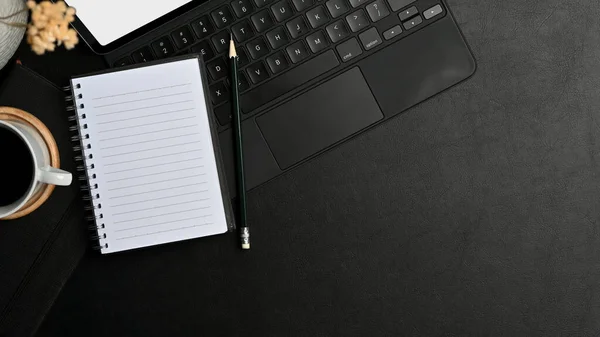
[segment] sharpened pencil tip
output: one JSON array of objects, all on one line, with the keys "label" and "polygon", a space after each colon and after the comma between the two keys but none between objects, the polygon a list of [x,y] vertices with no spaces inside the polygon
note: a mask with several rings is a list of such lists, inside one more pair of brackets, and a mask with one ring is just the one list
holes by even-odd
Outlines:
[{"label": "sharpened pencil tip", "polygon": [[231,37],[230,35],[230,41],[229,54],[229,58],[232,58],[237,57],[237,53],[235,47],[235,46],[232,35]]}]

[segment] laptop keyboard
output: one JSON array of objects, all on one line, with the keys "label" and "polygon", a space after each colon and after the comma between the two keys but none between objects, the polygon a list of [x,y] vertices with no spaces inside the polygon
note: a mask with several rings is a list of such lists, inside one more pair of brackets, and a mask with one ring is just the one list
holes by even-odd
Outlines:
[{"label": "laptop keyboard", "polygon": [[190,53],[198,53],[202,55],[208,69],[210,95],[218,121],[222,125],[227,125],[231,122],[229,99],[228,73],[230,69],[227,58],[230,34],[234,37],[239,58],[241,101],[243,112],[247,114],[266,103],[339,66],[351,62],[363,54],[372,52],[385,44],[406,36],[414,29],[429,24],[446,13],[443,5],[430,0],[425,8],[415,0],[234,0],[152,42],[116,62],[114,66],[121,66]]}]

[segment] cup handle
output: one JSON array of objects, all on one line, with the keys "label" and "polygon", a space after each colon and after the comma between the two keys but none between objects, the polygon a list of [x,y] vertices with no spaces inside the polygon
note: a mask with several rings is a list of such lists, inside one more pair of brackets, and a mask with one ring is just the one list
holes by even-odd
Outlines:
[{"label": "cup handle", "polygon": [[66,171],[55,168],[48,166],[43,167],[38,170],[39,174],[39,181],[43,183],[48,184],[60,186],[69,186],[72,181],[72,174]]}]

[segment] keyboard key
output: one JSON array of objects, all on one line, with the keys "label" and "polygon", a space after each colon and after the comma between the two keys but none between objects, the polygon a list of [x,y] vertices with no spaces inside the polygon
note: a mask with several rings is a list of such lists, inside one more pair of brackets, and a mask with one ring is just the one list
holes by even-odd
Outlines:
[{"label": "keyboard key", "polygon": [[132,57],[135,63],[139,63],[146,62],[154,60],[154,56],[152,54],[151,49],[147,47],[143,47],[132,54]]},{"label": "keyboard key", "polygon": [[401,27],[398,25],[395,26],[387,30],[383,33],[384,39],[388,40],[393,38],[400,34],[402,31]]},{"label": "keyboard key", "polygon": [[265,80],[269,77],[268,73],[263,63],[261,62],[256,62],[256,63],[249,65],[246,69],[247,72],[251,80],[254,84],[261,82]]},{"label": "keyboard key", "polygon": [[232,107],[230,103],[227,103],[215,108],[214,107],[214,112],[217,119],[219,123],[220,124],[224,126],[228,125],[231,122],[232,118]]},{"label": "keyboard key", "polygon": [[173,55],[175,51],[174,47],[169,38],[165,36],[157,40],[151,44],[152,47],[155,54],[156,55],[160,58],[164,58],[169,57]]},{"label": "keyboard key", "polygon": [[348,11],[349,10],[349,6],[347,5],[346,0],[331,0],[327,1],[326,5],[332,17],[332,18],[336,18],[342,15]]},{"label": "keyboard key", "polygon": [[209,72],[214,81],[227,76],[228,71],[228,67],[227,64],[224,59],[221,57],[215,60],[211,61],[207,66]]},{"label": "keyboard key", "polygon": [[281,26],[279,26],[274,29],[270,31],[266,34],[268,40],[270,44],[273,49],[278,49],[285,45],[289,42],[289,38],[288,38],[284,28]]},{"label": "keyboard key", "polygon": [[[244,72],[240,71],[239,73],[238,71],[238,86],[239,92],[245,91],[245,90],[249,89],[250,85]],[[231,91],[231,79],[232,78],[228,77],[225,83],[226,88],[227,87],[228,91]],[[229,98],[228,96],[228,100],[231,99],[231,95]],[[228,104],[230,110],[231,108],[232,107]],[[215,112],[216,114],[216,110],[215,108]]]},{"label": "keyboard key", "polygon": [[309,56],[309,52],[302,41],[299,41],[287,47],[286,50],[290,58],[293,63],[298,63],[305,59]]},{"label": "keyboard key", "polygon": [[271,9],[274,15],[276,20],[279,22],[285,21],[293,15],[293,11],[287,0],[283,0],[271,6]]},{"label": "keyboard key", "polygon": [[245,66],[245,65],[249,64],[250,61],[246,53],[243,48],[239,47],[240,48],[236,48],[236,49],[238,56],[238,66],[241,67]]},{"label": "keyboard key", "polygon": [[281,74],[257,88],[251,90],[241,96],[241,105],[244,113],[249,113],[257,108],[311,80],[333,69],[340,64],[332,49],[315,57]]},{"label": "keyboard key", "polygon": [[251,17],[251,20],[257,32],[261,33],[265,31],[274,26],[274,22],[267,10],[264,10],[256,14]]},{"label": "keyboard key", "polygon": [[413,28],[422,23],[422,20],[420,16],[417,16],[408,21],[404,22],[404,26],[405,30],[409,30]]},{"label": "keyboard key", "polygon": [[194,38],[191,32],[187,26],[184,26],[171,33],[171,36],[175,44],[178,49],[183,49],[187,47],[193,43],[195,39]]},{"label": "keyboard key", "polygon": [[223,28],[233,22],[234,18],[228,7],[225,6],[211,13],[211,16],[217,27],[218,28]]},{"label": "keyboard key", "polygon": [[302,16],[300,16],[286,23],[286,26],[290,34],[293,39],[297,38],[302,35],[308,32],[310,30],[309,29],[305,21]]},{"label": "keyboard key", "polygon": [[246,44],[246,46],[250,54],[253,59],[258,59],[264,56],[269,53],[269,49],[264,40],[262,37],[259,37],[254,40]]},{"label": "keyboard key", "polygon": [[350,0],[350,3],[353,8],[355,8],[367,2],[369,0]]},{"label": "keyboard key", "polygon": [[127,56],[120,59],[113,64],[114,67],[120,67],[128,65],[131,65],[132,63],[131,59]]},{"label": "keyboard key", "polygon": [[317,31],[306,38],[308,44],[310,48],[313,53],[317,53],[326,48],[329,44],[326,38],[324,33],[321,31]]},{"label": "keyboard key", "polygon": [[356,32],[364,28],[365,28],[370,24],[366,16],[366,15],[362,9],[361,9],[357,11],[347,16],[346,15],[346,20],[348,23],[352,32]]},{"label": "keyboard key", "polygon": [[306,9],[310,7],[314,4],[314,0],[292,0],[293,3],[295,7],[298,12],[304,11]]},{"label": "keyboard key", "polygon": [[330,25],[326,28],[328,34],[332,42],[335,43],[343,39],[349,35],[349,31],[344,22],[340,20]]},{"label": "keyboard key", "polygon": [[417,0],[387,0],[391,8],[394,12],[399,10],[415,2]]},{"label": "keyboard key", "polygon": [[313,9],[312,9],[306,13],[306,15],[308,19],[310,24],[312,28],[317,28],[327,23],[328,21],[328,17],[323,6],[319,6]]},{"label": "keyboard key", "polygon": [[238,75],[238,87],[240,92],[244,91],[248,89],[249,89],[250,85],[246,77],[243,72],[239,72]]},{"label": "keyboard key", "polygon": [[277,51],[277,52],[270,56],[266,59],[270,69],[273,74],[276,74],[281,72],[289,67],[289,64],[283,52],[279,51]]},{"label": "keyboard key", "polygon": [[359,38],[365,50],[369,50],[373,48],[382,43],[382,40],[376,28],[374,27],[373,27],[368,30],[364,32],[359,35]]},{"label": "keyboard key", "polygon": [[249,0],[234,0],[231,4],[233,10],[238,18],[240,18],[244,16],[253,12],[254,11],[254,7],[252,5]]},{"label": "keyboard key", "polygon": [[211,100],[214,105],[217,105],[224,102],[228,100],[229,96],[229,91],[227,86],[222,81],[210,86],[209,88]]},{"label": "keyboard key", "polygon": [[272,0],[254,0],[254,2],[258,8],[263,7],[274,1]]},{"label": "keyboard key", "polygon": [[359,55],[362,54],[362,50],[356,38],[352,38],[336,47],[337,50],[343,62],[347,62]]},{"label": "keyboard key", "polygon": [[207,16],[202,16],[204,17],[199,18],[192,22],[192,28],[199,39],[202,39],[206,37],[214,32],[214,27]]},{"label": "keyboard key", "polygon": [[423,13],[423,16],[428,20],[442,13],[443,11],[442,7],[438,4],[431,8],[430,8]]},{"label": "keyboard key", "polygon": [[254,36],[254,32],[253,32],[252,28],[247,20],[244,20],[236,24],[231,27],[232,32],[235,38],[238,42],[242,42],[246,41]]},{"label": "keyboard key", "polygon": [[399,17],[401,21],[405,21],[417,15],[418,15],[418,11],[416,7],[414,6],[400,12],[399,15]]},{"label": "keyboard key", "polygon": [[370,17],[373,22],[376,22],[382,19],[390,14],[389,9],[388,11],[387,7],[383,1],[384,0],[376,0],[376,1],[366,6],[367,11]]},{"label": "keyboard key", "polygon": [[210,46],[210,44],[205,40],[206,41],[202,41],[191,48],[191,51],[195,53],[200,53],[203,57],[204,61],[206,61],[214,57],[214,53]]},{"label": "keyboard key", "polygon": [[211,38],[214,48],[218,54],[222,53],[229,49],[230,35],[231,34],[227,31],[225,30],[218,33]]}]

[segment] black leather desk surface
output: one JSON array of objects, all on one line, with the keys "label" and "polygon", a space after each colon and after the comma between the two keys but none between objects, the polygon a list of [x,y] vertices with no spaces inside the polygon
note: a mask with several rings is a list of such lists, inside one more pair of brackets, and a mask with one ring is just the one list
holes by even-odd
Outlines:
[{"label": "black leather desk surface", "polygon": [[[450,5],[479,62],[475,77],[251,193],[249,218],[253,226],[253,250],[246,253],[237,250],[233,236],[221,236],[111,256],[88,255],[73,274],[39,332],[40,336],[363,336],[503,335],[514,336],[597,335],[600,331],[600,9],[596,1],[528,0],[450,0]],[[99,63],[81,46],[78,51],[40,59],[24,56],[27,65],[56,81],[71,75],[47,67],[60,64],[73,72],[85,70],[84,62]]]}]

